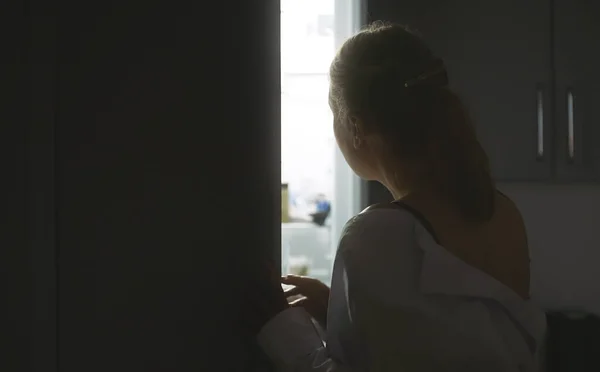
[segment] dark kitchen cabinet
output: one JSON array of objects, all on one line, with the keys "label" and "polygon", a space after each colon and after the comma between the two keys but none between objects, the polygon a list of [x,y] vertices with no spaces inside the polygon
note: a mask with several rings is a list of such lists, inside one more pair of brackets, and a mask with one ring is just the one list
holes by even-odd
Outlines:
[{"label": "dark kitchen cabinet", "polygon": [[476,125],[479,137],[488,153],[495,178],[500,181],[546,181],[552,177],[552,156],[551,145],[553,141],[551,98],[552,61],[551,38],[551,6],[549,0],[534,0],[484,1],[472,0],[448,1],[440,0],[404,1],[370,0],[367,5],[369,20],[385,20],[405,24],[419,32],[432,48],[435,53],[444,59],[449,73],[451,87],[460,94],[471,114]]},{"label": "dark kitchen cabinet", "polygon": [[600,14],[600,3],[596,1],[582,0],[555,0],[554,33],[554,53],[556,86],[555,97],[555,112],[557,135],[556,147],[557,151],[557,179],[568,181],[600,181],[600,50],[598,40],[600,36],[600,24],[597,19]]}]

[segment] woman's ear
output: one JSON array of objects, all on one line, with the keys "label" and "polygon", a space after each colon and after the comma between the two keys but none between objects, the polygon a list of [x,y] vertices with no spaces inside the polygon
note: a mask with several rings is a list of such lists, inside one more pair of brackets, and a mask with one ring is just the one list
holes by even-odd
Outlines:
[{"label": "woman's ear", "polygon": [[357,150],[361,148],[364,142],[364,129],[361,121],[355,116],[349,116],[350,133],[351,133],[353,141],[353,147]]},{"label": "woman's ear", "polygon": [[349,116],[350,129],[353,136],[364,137],[366,133],[365,132],[363,121],[356,116]]}]

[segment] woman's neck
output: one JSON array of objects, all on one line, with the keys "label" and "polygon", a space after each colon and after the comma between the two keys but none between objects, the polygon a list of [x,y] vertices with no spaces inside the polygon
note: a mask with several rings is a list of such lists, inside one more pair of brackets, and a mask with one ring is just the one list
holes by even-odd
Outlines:
[{"label": "woman's neck", "polygon": [[433,186],[429,183],[423,183],[422,185],[409,188],[400,188],[393,185],[384,185],[392,195],[394,198],[394,200],[409,199],[419,199],[436,200],[440,201],[448,198],[439,188]]}]

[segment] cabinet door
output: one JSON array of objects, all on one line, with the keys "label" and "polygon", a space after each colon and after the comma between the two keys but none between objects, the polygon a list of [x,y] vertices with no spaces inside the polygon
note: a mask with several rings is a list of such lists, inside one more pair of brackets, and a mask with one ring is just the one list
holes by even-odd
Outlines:
[{"label": "cabinet door", "polygon": [[597,19],[600,14],[600,2],[588,0],[556,0],[554,33],[555,37],[555,46],[554,53],[556,76],[556,120],[557,136],[556,140],[557,152],[557,173],[560,180],[569,181],[581,181],[600,180],[600,51],[598,39],[600,35],[600,24]]},{"label": "cabinet door", "polygon": [[1,1],[0,6],[0,15],[4,17],[0,22],[0,30],[2,37],[2,58],[0,62],[0,90],[4,98],[0,110],[0,168],[3,190],[0,214],[0,314],[0,371],[32,371],[32,353],[31,346],[34,342],[34,331],[32,324],[35,318],[32,297],[31,249],[28,245],[28,214],[25,208],[29,200],[27,180],[27,149],[26,130],[30,124],[29,111],[30,95],[29,87],[30,81],[27,69],[28,42],[27,37],[29,24],[23,5],[13,1]]},{"label": "cabinet door", "polygon": [[[219,38],[214,37],[216,17],[207,17],[207,22],[198,22],[198,15],[206,11],[205,3],[184,0],[171,5],[156,1],[145,2],[143,8],[133,2],[96,0],[58,6],[58,89],[56,123],[56,225],[59,252],[58,279],[58,354],[61,372],[148,371],[269,371],[254,336],[241,327],[240,311],[246,302],[243,290],[256,278],[267,255],[277,259],[280,251],[280,139],[279,2],[266,0],[259,5],[243,0],[213,3],[209,9],[219,15],[233,9],[239,16]],[[25,338],[32,322],[16,324]],[[13,372],[30,371],[23,368],[3,368],[0,354],[0,371]],[[4,311],[4,293],[0,288],[0,312]],[[235,195],[245,200],[238,202],[227,202]],[[35,371],[53,372],[48,366]]]},{"label": "cabinet door", "polygon": [[548,0],[521,1],[517,0],[499,1],[458,0],[454,1],[437,0],[407,1],[370,0],[368,4],[368,13],[371,21],[380,20],[399,22],[417,30],[425,39],[436,54],[443,58],[447,66],[451,87],[462,97],[475,122],[480,140],[488,152],[495,178],[502,181],[547,180],[552,174],[550,146],[552,142],[550,99],[551,54],[550,43],[550,4]]}]

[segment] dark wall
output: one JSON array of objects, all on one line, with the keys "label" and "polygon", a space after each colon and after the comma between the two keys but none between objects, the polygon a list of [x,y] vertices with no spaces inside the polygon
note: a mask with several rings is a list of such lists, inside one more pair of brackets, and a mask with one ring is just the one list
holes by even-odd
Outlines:
[{"label": "dark wall", "polygon": [[0,206],[0,371],[10,371],[13,366],[26,367],[31,353],[29,347],[33,312],[31,298],[32,287],[31,266],[31,257],[26,239],[27,217],[25,206],[27,202],[26,182],[27,172],[26,168],[27,156],[25,151],[26,123],[28,119],[28,96],[26,68],[21,66],[26,59],[27,50],[24,46],[28,31],[25,21],[25,6],[18,2],[0,2],[0,32],[1,38],[0,86],[2,90],[2,101],[0,107],[0,157],[2,194]]},{"label": "dark wall", "polygon": [[[154,1],[139,3],[116,1],[44,2],[32,0],[28,5],[14,1],[16,8],[29,7],[23,38],[14,40],[16,50],[24,48],[28,51],[31,91],[18,97],[19,105],[29,105],[34,117],[20,118],[16,106],[2,119],[10,123],[11,138],[17,139],[10,155],[18,155],[8,178],[21,182],[10,189],[11,204],[2,217],[17,223],[10,236],[2,236],[2,246],[14,247],[19,256],[3,251],[1,268],[12,276],[8,289],[11,317],[3,319],[0,328],[11,326],[9,334],[15,366],[0,369],[14,371],[148,371],[257,370],[261,368],[246,336],[239,330],[239,316],[243,306],[240,290],[247,269],[261,258],[279,255],[279,167],[279,3],[234,1],[207,4],[191,1],[172,3]],[[12,28],[11,33],[21,37],[20,28]],[[32,350],[37,350],[36,359],[28,360]],[[14,88],[23,84],[14,77]]]}]

